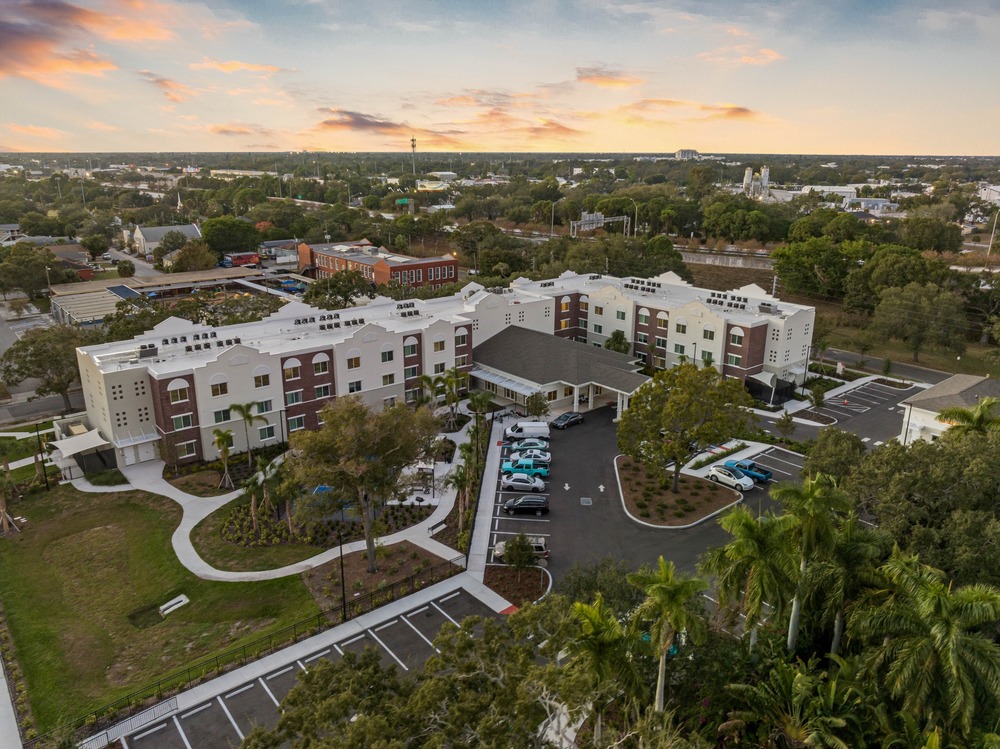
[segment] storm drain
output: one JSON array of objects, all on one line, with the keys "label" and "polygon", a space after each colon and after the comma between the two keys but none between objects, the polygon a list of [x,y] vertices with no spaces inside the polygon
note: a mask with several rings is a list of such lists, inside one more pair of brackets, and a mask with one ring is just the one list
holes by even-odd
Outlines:
[{"label": "storm drain", "polygon": [[580,500],[580,504],[583,506],[588,506],[592,505],[592,499],[589,497],[581,497]]}]

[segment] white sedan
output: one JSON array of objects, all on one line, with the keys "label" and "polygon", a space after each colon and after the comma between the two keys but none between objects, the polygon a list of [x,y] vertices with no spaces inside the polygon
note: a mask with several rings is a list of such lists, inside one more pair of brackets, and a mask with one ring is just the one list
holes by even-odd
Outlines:
[{"label": "white sedan", "polygon": [[708,472],[708,478],[713,481],[740,491],[749,491],[754,488],[755,482],[748,476],[738,469],[719,465],[712,465]]},{"label": "white sedan", "polygon": [[541,492],[545,490],[545,484],[540,478],[522,473],[507,473],[502,474],[500,482],[501,490],[508,491],[512,490],[520,492],[526,491]]},{"label": "white sedan", "polygon": [[551,453],[540,449],[529,449],[512,453],[510,457],[511,461],[516,462],[522,460],[531,460],[535,462],[546,463],[551,463]]},{"label": "white sedan", "polygon": [[516,451],[523,450],[533,449],[548,450],[548,441],[538,438],[528,438],[514,442],[510,445],[511,449]]}]

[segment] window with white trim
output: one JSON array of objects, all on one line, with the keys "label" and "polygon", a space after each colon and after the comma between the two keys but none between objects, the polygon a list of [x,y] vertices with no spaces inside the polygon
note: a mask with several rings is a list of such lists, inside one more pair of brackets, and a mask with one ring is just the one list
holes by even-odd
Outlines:
[{"label": "window with white trim", "polygon": [[686,334],[686,324],[678,322],[676,325],[675,330],[678,334]]},{"label": "window with white trim", "polygon": [[392,349],[381,352],[381,359],[382,363],[392,362],[394,358],[394,353]]},{"label": "window with white trim", "polygon": [[418,366],[410,366],[404,368],[404,379],[412,379],[418,377]]},{"label": "window with white trim", "polygon": [[714,340],[714,330],[704,329],[703,332],[703,338],[706,340]]},{"label": "window with white trim", "polygon": [[726,359],[726,364],[733,366],[741,366],[742,362],[742,356],[733,354],[727,354]]},{"label": "window with white trim", "polygon": [[314,391],[314,399],[321,399],[330,397],[331,390],[331,386],[328,384],[325,385],[317,386]]},{"label": "window with white trim", "polygon": [[436,363],[433,370],[434,374],[443,374],[445,371],[445,365],[442,361],[442,363]]},{"label": "window with white trim", "polygon": [[601,324],[595,323],[593,325],[593,332],[597,334],[602,334],[603,332],[603,328]]},{"label": "window with white trim", "polygon": [[264,374],[260,375],[254,375],[254,388],[258,389],[270,386],[270,378],[269,374]]},{"label": "window with white trim", "polygon": [[228,382],[219,382],[211,385],[211,396],[216,397],[228,394]]},{"label": "window with white trim", "polygon": [[188,413],[172,417],[172,425],[174,431],[185,429],[192,427],[193,422],[192,418],[192,414]]},{"label": "window with white trim", "polygon": [[294,405],[302,402],[303,398],[303,390],[294,390],[296,391],[291,391],[285,394],[285,401],[287,406]]},{"label": "window with white trim", "polygon": [[223,409],[214,411],[214,423],[217,424],[223,423],[231,420],[230,408]]},{"label": "window with white trim", "polygon": [[417,355],[417,344],[408,344],[403,346],[403,351],[404,357],[408,357]]},{"label": "window with white trim", "polygon": [[175,404],[185,402],[189,400],[190,388],[185,386],[186,387],[173,389],[169,391],[170,404]]},{"label": "window with white trim", "polygon": [[455,336],[455,347],[461,347],[467,345],[468,336],[464,333]]},{"label": "window with white trim", "polygon": [[360,356],[355,356],[347,359],[347,369],[350,370],[360,368],[361,364],[361,360]]},{"label": "window with white trim", "polygon": [[178,443],[175,447],[175,451],[177,455],[178,459],[182,459],[196,456],[196,441],[185,441],[187,442]]},{"label": "window with white trim", "polygon": [[647,325],[649,321],[649,315],[647,314],[640,313],[637,318],[638,324],[643,325]]},{"label": "window with white trim", "polygon": [[356,393],[362,391],[362,381],[353,381],[348,383],[348,393]]},{"label": "window with white trim", "polygon": [[644,333],[638,333],[636,337],[637,342],[641,344],[647,344],[649,339],[648,334]]},{"label": "window with white trim", "polygon": [[275,429],[274,425],[266,425],[268,426],[259,427],[258,429],[259,441],[264,442],[275,438]]},{"label": "window with white trim", "polygon": [[685,346],[682,344],[676,343],[678,344],[674,344],[674,353],[678,355],[685,355]]},{"label": "window with white trim", "polygon": [[657,337],[655,339],[655,348],[660,349],[666,349],[667,345],[667,338]]},{"label": "window with white trim", "polygon": [[329,372],[329,360],[324,360],[320,361],[313,361],[313,371],[314,375],[320,375],[325,374]]},{"label": "window with white trim", "polygon": [[301,372],[300,366],[296,365],[291,366],[286,366],[283,371],[285,381],[286,380],[294,380],[300,378]]},{"label": "window with white trim", "polygon": [[730,336],[730,344],[734,346],[741,347],[743,346],[744,336],[742,332],[732,332]]},{"label": "window with white trim", "polygon": [[288,419],[288,431],[289,433],[302,430],[305,428],[304,416],[296,416]]},{"label": "window with white trim", "polygon": [[394,373],[389,373],[382,376],[382,386],[388,386],[394,384],[395,380]]},{"label": "window with white trim", "polygon": [[433,352],[443,352],[445,349],[445,341],[435,341],[433,344]]}]

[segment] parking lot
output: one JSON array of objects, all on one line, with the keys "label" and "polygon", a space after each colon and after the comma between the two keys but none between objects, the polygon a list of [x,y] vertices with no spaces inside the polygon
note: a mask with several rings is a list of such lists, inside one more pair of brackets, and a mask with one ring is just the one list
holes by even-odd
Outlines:
[{"label": "parking lot", "polygon": [[837,428],[859,435],[865,443],[872,447],[878,446],[898,436],[902,427],[902,415],[905,411],[898,403],[917,392],[915,386],[905,389],[891,387],[874,382],[868,382],[850,390],[840,396],[827,398],[826,402],[819,412],[835,418]]},{"label": "parking lot", "polygon": [[467,616],[474,615],[496,617],[495,612],[468,592],[460,589],[321,649],[203,703],[145,728],[123,739],[126,749],[231,749],[239,746],[244,737],[256,726],[273,727],[279,718],[278,706],[295,684],[299,673],[323,660],[338,661],[348,652],[362,653],[367,646],[376,649],[384,666],[393,665],[404,673],[419,667],[434,653],[433,640],[446,622],[459,623]]}]

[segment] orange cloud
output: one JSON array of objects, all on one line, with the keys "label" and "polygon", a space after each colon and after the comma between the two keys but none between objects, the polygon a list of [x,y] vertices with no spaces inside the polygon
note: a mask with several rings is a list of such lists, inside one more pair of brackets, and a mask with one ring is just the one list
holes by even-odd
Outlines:
[{"label": "orange cloud", "polygon": [[577,67],[576,72],[576,81],[603,88],[629,88],[643,84],[646,80],[636,77],[627,75],[621,71],[609,69],[602,66],[596,67]]},{"label": "orange cloud", "polygon": [[224,124],[213,124],[206,126],[209,132],[216,135],[230,136],[259,135],[269,136],[273,135],[273,131],[262,126],[256,125],[245,125],[237,123],[228,123]]},{"label": "orange cloud", "polygon": [[750,45],[732,45],[700,53],[696,56],[705,62],[734,66],[761,66],[784,60],[784,56],[772,49],[768,48],[753,49]]},{"label": "orange cloud", "polygon": [[343,132],[371,133],[403,139],[408,143],[410,137],[416,137],[424,146],[462,148],[463,144],[457,136],[464,135],[462,130],[438,131],[425,128],[414,127],[402,122],[395,122],[359,112],[337,108],[319,108],[320,113],[330,115],[313,128],[322,132]]},{"label": "orange cloud", "polygon": [[103,76],[105,72],[118,69],[114,63],[88,50],[78,50],[63,51],[59,49],[57,41],[36,31],[26,30],[17,25],[0,21],[0,37],[4,37],[4,50],[0,58],[0,77],[18,77],[55,88],[66,88],[69,84],[69,78],[76,75]]},{"label": "orange cloud", "polygon": [[65,132],[54,128],[31,125],[8,124],[7,128],[12,131],[20,134],[38,138],[44,138],[48,139],[64,137],[67,134]]},{"label": "orange cloud", "polygon": [[743,106],[731,104],[726,104],[712,105],[704,104],[699,107],[701,111],[709,113],[705,119],[742,120],[749,120],[758,118],[759,113],[753,110]]},{"label": "orange cloud", "polygon": [[164,21],[177,13],[175,7],[168,4],[136,0],[117,3],[125,13],[105,13],[58,0],[46,0],[19,6],[18,10],[22,16],[35,23],[65,32],[75,29],[109,40],[138,42],[147,41],[165,41],[173,38],[173,32]]},{"label": "orange cloud", "polygon": [[86,125],[89,129],[107,132],[120,132],[122,128],[98,120],[94,120]]},{"label": "orange cloud", "polygon": [[188,66],[193,69],[207,69],[214,70],[225,73],[246,72],[254,72],[271,73],[283,70],[278,66],[250,63],[236,60],[222,61],[215,60],[205,57],[201,63],[193,63]]},{"label": "orange cloud", "polygon": [[171,102],[181,102],[185,101],[198,93],[195,89],[171,79],[160,76],[148,70],[143,70],[139,72],[146,80],[162,90],[166,99]]}]

